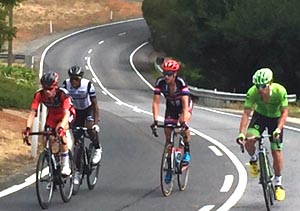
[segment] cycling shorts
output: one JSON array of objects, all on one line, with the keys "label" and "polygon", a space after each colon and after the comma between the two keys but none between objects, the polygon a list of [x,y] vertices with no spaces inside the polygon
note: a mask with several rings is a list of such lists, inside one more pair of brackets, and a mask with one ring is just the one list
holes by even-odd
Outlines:
[{"label": "cycling shorts", "polygon": [[[256,112],[254,112],[248,128],[247,130],[247,134],[255,135],[259,135],[255,133],[257,133],[261,134],[267,129],[269,135],[272,135],[273,131],[277,128],[279,117],[277,118],[272,118],[266,117]],[[280,135],[278,146],[275,140],[274,141],[272,136],[270,137],[271,147],[272,150],[282,150],[283,144],[283,128]]]}]

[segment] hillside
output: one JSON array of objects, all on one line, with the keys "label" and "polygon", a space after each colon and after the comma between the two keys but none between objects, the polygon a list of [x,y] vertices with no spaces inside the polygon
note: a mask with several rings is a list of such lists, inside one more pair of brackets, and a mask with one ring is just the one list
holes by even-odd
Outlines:
[{"label": "hillside", "polygon": [[90,26],[132,18],[142,17],[141,6],[141,0],[97,0],[63,0],[65,1],[57,0],[24,0],[20,5],[15,8],[14,13],[14,26],[18,29],[14,43],[14,49],[16,49],[25,42],[30,41],[42,36],[49,35],[52,29],[52,33],[57,33],[76,28],[82,28]]}]

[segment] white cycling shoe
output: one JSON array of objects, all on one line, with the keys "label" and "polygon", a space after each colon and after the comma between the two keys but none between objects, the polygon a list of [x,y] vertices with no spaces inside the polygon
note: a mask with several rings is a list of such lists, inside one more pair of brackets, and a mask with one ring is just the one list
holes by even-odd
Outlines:
[{"label": "white cycling shoe", "polygon": [[93,157],[92,162],[94,165],[99,163],[101,159],[102,152],[102,148],[98,149],[96,149]]},{"label": "white cycling shoe", "polygon": [[71,170],[69,165],[63,165],[62,167],[61,174],[67,176],[69,176],[71,174]]},{"label": "white cycling shoe", "polygon": [[75,172],[74,183],[75,185],[79,185],[80,183],[81,177],[81,173],[77,171]]}]

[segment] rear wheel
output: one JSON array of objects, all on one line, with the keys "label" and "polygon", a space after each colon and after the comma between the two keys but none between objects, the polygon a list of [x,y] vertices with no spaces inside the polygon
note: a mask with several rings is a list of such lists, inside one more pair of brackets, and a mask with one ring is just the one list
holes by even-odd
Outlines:
[{"label": "rear wheel", "polygon": [[53,168],[51,163],[51,159],[48,151],[44,150],[40,155],[37,163],[36,172],[36,190],[38,201],[42,209],[47,209],[51,201],[52,197],[54,184],[53,173]]},{"label": "rear wheel", "polygon": [[69,161],[71,170],[71,174],[68,176],[62,176],[60,173],[60,182],[59,187],[61,196],[63,201],[66,202],[70,201],[70,200],[72,196],[73,191],[73,187],[74,169],[74,165],[72,152],[69,149]]},{"label": "rear wheel", "polygon": [[88,187],[91,191],[94,188],[97,183],[100,169],[100,163],[99,163],[95,165],[92,163],[92,159],[95,152],[95,149],[92,143],[91,145],[90,143],[89,148],[89,154],[88,158],[89,162],[89,169],[87,175],[87,181]]},{"label": "rear wheel", "polygon": [[[171,146],[165,146],[162,156],[161,165],[160,176],[161,190],[164,196],[169,196],[171,193],[173,189],[174,170],[172,170],[171,166],[174,166],[174,158],[173,152],[170,156],[169,153],[169,148],[170,150]],[[171,175],[171,179],[168,181],[166,181],[166,176],[167,174]],[[171,165],[171,162],[173,162],[173,165]],[[173,155],[173,158],[170,157],[172,157]]]}]

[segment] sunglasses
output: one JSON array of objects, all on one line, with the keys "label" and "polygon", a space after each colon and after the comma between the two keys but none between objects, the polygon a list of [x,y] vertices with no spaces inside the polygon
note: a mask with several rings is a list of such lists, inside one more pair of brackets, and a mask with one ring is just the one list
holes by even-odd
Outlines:
[{"label": "sunglasses", "polygon": [[73,81],[78,81],[82,78],[78,77],[70,77],[70,80]]},{"label": "sunglasses", "polygon": [[47,91],[51,91],[57,87],[54,86],[50,86],[52,87],[43,87],[43,89]]},{"label": "sunglasses", "polygon": [[269,85],[267,84],[258,84],[256,85],[257,89],[264,89]]},{"label": "sunglasses", "polygon": [[166,76],[170,77],[174,75],[174,73],[172,72],[163,72],[163,75]]}]

